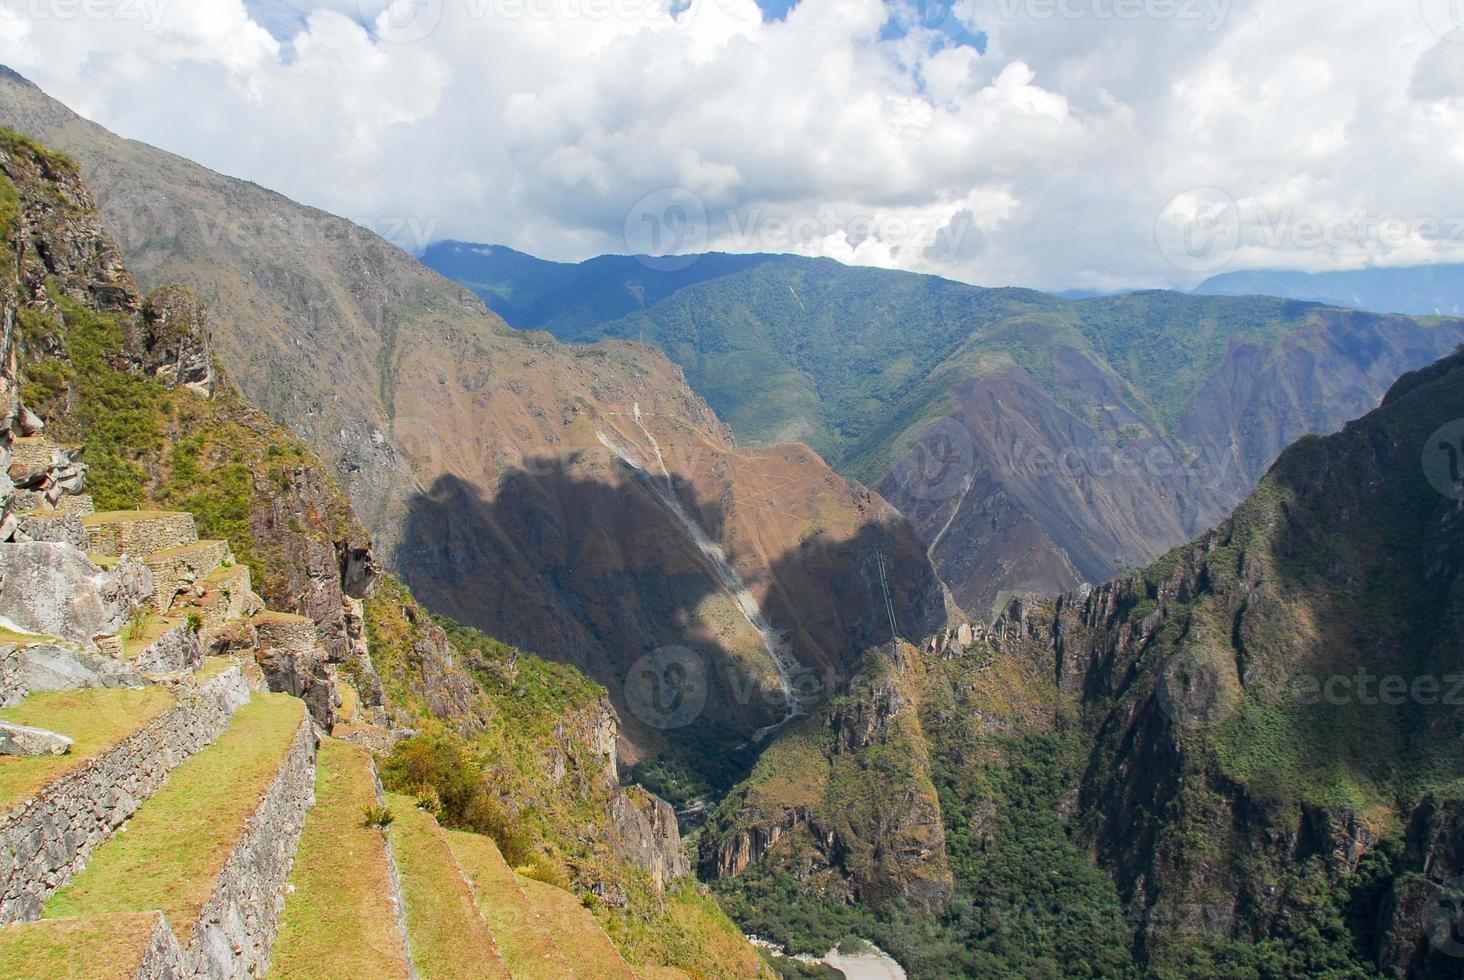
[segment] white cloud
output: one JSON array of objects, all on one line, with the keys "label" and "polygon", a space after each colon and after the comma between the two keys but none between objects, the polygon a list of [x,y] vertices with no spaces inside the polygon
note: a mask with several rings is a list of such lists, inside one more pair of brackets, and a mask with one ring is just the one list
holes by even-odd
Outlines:
[{"label": "white cloud", "polygon": [[[686,187],[705,203],[710,248],[791,250],[996,284],[1054,287],[1193,283],[1206,261],[1166,261],[1154,228],[1170,199],[1194,188],[1216,187],[1236,203],[1233,268],[1260,265],[1315,269],[1464,259],[1464,230],[1449,242],[1449,222],[1464,224],[1464,45],[1447,39],[1431,1],[1361,0],[961,0],[954,8],[881,0],[803,0],[781,21],[764,23],[753,0],[700,0],[676,17],[665,0],[195,0],[97,0],[110,16],[69,16],[80,0],[0,0],[0,59],[101,124],[336,212],[381,224],[407,218],[441,236],[503,243],[560,260],[624,249],[628,210],[659,188]],[[985,54],[950,39],[987,34]],[[896,39],[884,28],[894,17],[913,29]]]}]

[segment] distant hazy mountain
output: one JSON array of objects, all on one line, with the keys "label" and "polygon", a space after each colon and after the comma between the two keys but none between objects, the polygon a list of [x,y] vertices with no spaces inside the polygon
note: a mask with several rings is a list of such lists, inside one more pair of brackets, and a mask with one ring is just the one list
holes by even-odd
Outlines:
[{"label": "distant hazy mountain", "polygon": [[[99,202],[102,220],[145,288],[182,281],[210,304],[215,351],[243,391],[332,464],[386,561],[430,608],[526,649],[579,666],[611,689],[626,723],[624,738],[635,754],[682,753],[698,768],[722,768],[755,731],[786,716],[791,685],[816,700],[806,680],[841,674],[866,646],[889,640],[891,616],[879,575],[885,570],[894,618],[914,637],[945,624],[946,596],[916,534],[896,510],[800,446],[738,452],[727,429],[686,385],[680,369],[655,350],[617,342],[571,347],[511,329],[467,291],[365,229],[144,144],[125,140],[81,118],[11,71],[0,69],[0,123],[45,140],[76,159]],[[670,648],[706,665],[710,697],[697,722],[666,734],[634,711],[623,688],[634,663]],[[553,267],[533,259],[529,273]]]},{"label": "distant hazy mountain", "polygon": [[1283,299],[1148,292],[1073,300],[1024,289],[983,289],[934,277],[786,255],[705,255],[675,273],[658,271],[634,256],[604,256],[576,265],[543,262],[502,247],[445,242],[423,256],[429,265],[467,285],[515,326],[546,329],[561,340],[583,342],[612,337],[656,344],[684,368],[687,379],[745,444],[804,441],[843,473],[873,486],[915,523],[939,571],[965,608],[979,615],[1011,591],[1057,592],[1140,566],[1218,522],[1254,487],[1283,447],[1305,434],[1330,432],[1371,409],[1398,375],[1432,362],[1464,342],[1464,322],[1386,317]]},{"label": "distant hazy mountain", "polygon": [[1381,313],[1454,316],[1464,315],[1464,264],[1394,268],[1377,268],[1352,271],[1317,273],[1260,270],[1228,273],[1211,278],[1195,289],[1195,293],[1205,295],[1267,295],[1312,301]]}]

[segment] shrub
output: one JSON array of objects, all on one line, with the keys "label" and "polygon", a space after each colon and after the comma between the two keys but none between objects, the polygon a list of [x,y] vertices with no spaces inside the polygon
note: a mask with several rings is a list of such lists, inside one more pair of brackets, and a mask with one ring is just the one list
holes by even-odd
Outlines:
[{"label": "shrub", "polygon": [[394,822],[394,816],[389,806],[366,805],[363,809],[363,827],[384,830]]}]

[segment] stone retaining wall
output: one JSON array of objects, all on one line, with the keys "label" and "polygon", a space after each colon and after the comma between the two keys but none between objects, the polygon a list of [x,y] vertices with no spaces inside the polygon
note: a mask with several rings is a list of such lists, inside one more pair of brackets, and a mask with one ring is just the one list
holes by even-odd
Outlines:
[{"label": "stone retaining wall", "polygon": [[154,602],[159,611],[166,612],[180,590],[192,585],[222,565],[230,556],[228,542],[218,540],[197,542],[192,545],[151,554],[143,562],[151,569],[154,579]]},{"label": "stone retaining wall", "polygon": [[[400,874],[389,835],[382,834],[391,888],[391,897],[398,932],[405,958],[409,980],[419,980],[412,957],[407,923],[404,897],[401,884]],[[384,807],[386,803],[386,797],[373,758],[370,762],[372,778],[378,805]]]},{"label": "stone retaining wall", "polygon": [[0,707],[8,707],[18,704],[25,696],[26,690],[22,677],[23,661],[19,646],[14,644],[0,645]]},{"label": "stone retaining wall", "polygon": [[320,646],[319,630],[313,621],[305,617],[271,612],[266,612],[251,619],[251,624],[256,628],[260,645],[290,651],[312,651]]},{"label": "stone retaining wall", "polygon": [[184,980],[189,976],[183,955],[175,936],[163,915],[159,912],[135,980]]},{"label": "stone retaining wall", "polygon": [[234,667],[200,685],[184,684],[176,689],[180,703],[138,732],[44,788],[38,795],[0,816],[0,924],[38,918],[45,900],[72,877],[93,849],[130,816],[143,801],[162,786],[171,770],[216,739],[227,726],[235,710],[250,699],[241,669]]},{"label": "stone retaining wall", "polygon": [[64,542],[83,550],[89,546],[89,539],[79,516],[55,511],[44,511],[37,513],[17,515],[18,532],[31,541]]},{"label": "stone retaining wall", "polygon": [[185,623],[171,628],[144,650],[136,659],[136,668],[150,674],[170,674],[196,670],[204,662],[204,651],[199,635],[191,630]]},{"label": "stone retaining wall", "polygon": [[190,936],[185,956],[191,975],[218,980],[237,977],[257,977],[266,973],[285,900],[285,890],[308,809],[313,802],[317,740],[309,713],[304,713],[294,739],[271,786],[245,828],[196,924],[188,932],[186,924],[178,923],[179,934]]},{"label": "stone retaining wall", "polygon": [[150,513],[124,517],[110,517],[99,522],[88,518],[85,522],[92,552],[109,556],[129,555],[139,559],[157,552],[190,544],[198,540],[195,520],[190,513]]}]

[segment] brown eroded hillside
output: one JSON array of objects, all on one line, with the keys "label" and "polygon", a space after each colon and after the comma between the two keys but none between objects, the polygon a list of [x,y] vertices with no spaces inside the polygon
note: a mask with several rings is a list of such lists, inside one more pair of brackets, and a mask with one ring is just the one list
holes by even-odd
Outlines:
[{"label": "brown eroded hillside", "polygon": [[[833,474],[814,453],[797,446],[738,453],[726,428],[686,386],[679,369],[650,348],[617,342],[568,349],[545,335],[511,332],[474,297],[363,228],[102,129],[80,118],[13,73],[0,76],[0,120],[76,157],[129,264],[145,288],[176,280],[192,288],[216,314],[215,350],[247,396],[302,436],[336,471],[386,561],[431,605],[509,642],[570,659],[609,687],[623,709],[626,672],[642,658],[668,646],[688,649],[710,669],[711,707],[673,741],[719,757],[785,715],[785,688],[796,683],[816,696],[868,646],[890,638],[880,562],[899,629],[916,638],[944,624],[947,599],[912,530],[881,498]],[[649,729],[628,724],[629,755],[664,745]]]}]

